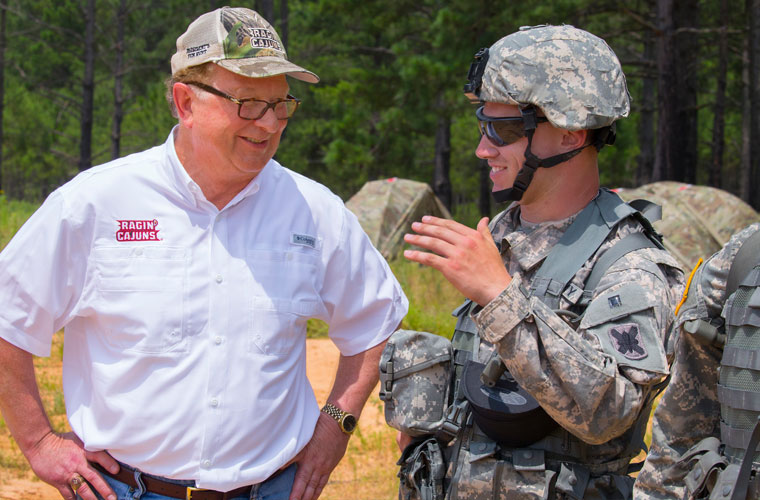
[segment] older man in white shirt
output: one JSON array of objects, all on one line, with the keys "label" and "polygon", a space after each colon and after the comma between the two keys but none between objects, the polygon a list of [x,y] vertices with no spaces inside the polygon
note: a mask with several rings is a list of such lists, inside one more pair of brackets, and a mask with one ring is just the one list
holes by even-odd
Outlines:
[{"label": "older man in white shirt", "polygon": [[[289,170],[273,160],[282,132],[299,102],[289,94],[286,75],[315,84],[316,75],[288,61],[276,31],[252,10],[226,7],[200,16],[177,41],[177,52],[172,59],[172,106],[179,122],[163,145],[90,169],[52,193],[0,255],[0,407],[12,433],[38,477],[58,488],[64,498],[141,498],[248,499],[316,499],[343,454],[359,413],[376,382],[379,352],[408,309],[407,300],[386,264],[340,199],[323,186]],[[341,354],[337,377],[326,407],[320,412],[305,372],[305,331],[308,318],[324,319]],[[31,356],[49,356],[52,334],[64,327],[63,383],[67,414],[73,433],[60,435],[52,430],[39,398]]]}]

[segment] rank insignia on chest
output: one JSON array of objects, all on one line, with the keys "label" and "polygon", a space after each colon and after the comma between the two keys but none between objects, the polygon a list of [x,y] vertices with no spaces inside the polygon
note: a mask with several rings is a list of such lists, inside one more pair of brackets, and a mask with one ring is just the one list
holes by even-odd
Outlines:
[{"label": "rank insignia on chest", "polygon": [[628,323],[626,324],[616,325],[611,327],[608,332],[610,340],[614,348],[628,359],[637,360],[645,358],[648,354],[642,340],[638,325],[634,323]]},{"label": "rank insignia on chest", "polygon": [[619,307],[622,305],[622,301],[619,295],[614,295],[616,296],[609,297],[608,300],[609,307],[612,309],[613,308]]}]

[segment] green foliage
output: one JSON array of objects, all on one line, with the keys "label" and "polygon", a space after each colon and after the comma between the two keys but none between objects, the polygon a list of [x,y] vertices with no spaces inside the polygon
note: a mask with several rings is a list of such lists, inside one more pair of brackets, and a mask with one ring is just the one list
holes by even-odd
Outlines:
[{"label": "green foliage", "polygon": [[4,247],[12,237],[37,208],[38,205],[28,202],[13,200],[8,200],[4,195],[0,195],[0,248]]},{"label": "green foliage", "polygon": [[[632,186],[641,149],[637,130],[642,77],[656,78],[656,64],[643,58],[644,41],[653,39],[654,3],[650,0],[613,1],[561,0],[527,3],[495,3],[488,0],[279,0],[274,5],[287,1],[289,13],[288,52],[292,60],[313,70],[323,78],[317,86],[291,81],[293,91],[304,103],[289,125],[276,159],[326,185],[346,200],[368,180],[395,176],[431,182],[433,170],[436,130],[441,120],[451,122],[450,176],[454,203],[453,212],[467,218],[468,224],[477,219],[480,163],[473,153],[479,139],[471,106],[462,95],[462,87],[473,53],[524,25],[570,23],[604,37],[623,61],[633,99],[632,116],[619,123],[617,143],[599,156],[602,183],[613,186]],[[84,41],[83,3],[76,0],[8,0],[8,14],[3,138],[2,188],[8,198],[38,201],[78,172]],[[176,38],[194,18],[215,5],[207,0],[126,1],[123,81],[125,101],[120,156],[163,143],[175,122],[164,103],[164,84]],[[95,99],[92,157],[95,164],[111,160],[111,132],[113,124],[117,11],[121,0],[96,0],[96,42]],[[698,1],[704,30],[694,34],[700,41],[698,179],[704,182],[712,151],[712,126],[717,67],[717,43],[722,13],[718,0]],[[724,188],[738,189],[741,145],[742,50],[746,35],[743,9],[728,11],[729,47]],[[275,19],[275,27],[282,29],[281,20]]]},{"label": "green foliage", "polygon": [[[402,328],[434,333],[450,338],[457,320],[450,313],[463,302],[463,296],[436,270],[399,258],[390,263],[391,268],[402,287],[409,301],[409,311],[402,323]],[[316,320],[309,320],[307,327],[307,338],[327,338],[328,327],[324,322]]]},{"label": "green foliage", "polygon": [[404,259],[400,258],[391,262],[391,267],[407,296],[409,300],[409,312],[403,321],[402,328],[430,332],[450,338],[456,322],[451,312],[462,303],[463,297],[438,271]]}]

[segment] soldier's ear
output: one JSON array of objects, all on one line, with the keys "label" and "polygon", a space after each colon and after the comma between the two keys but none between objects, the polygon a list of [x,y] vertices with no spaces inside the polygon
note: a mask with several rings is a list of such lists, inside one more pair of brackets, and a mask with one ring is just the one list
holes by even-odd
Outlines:
[{"label": "soldier's ear", "polygon": [[589,130],[579,130],[575,131],[565,130],[563,134],[562,141],[562,146],[567,148],[568,150],[572,150],[586,145],[589,137]]}]

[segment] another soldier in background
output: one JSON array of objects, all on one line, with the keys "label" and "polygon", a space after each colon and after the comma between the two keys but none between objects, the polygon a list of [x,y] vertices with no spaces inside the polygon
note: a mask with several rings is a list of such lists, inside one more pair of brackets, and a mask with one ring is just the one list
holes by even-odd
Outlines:
[{"label": "another soldier in background", "polygon": [[[718,446],[738,412],[730,410],[724,414],[722,423],[719,393],[727,394],[726,380],[719,381],[719,368],[723,357],[726,338],[727,302],[739,283],[728,277],[730,273],[746,274],[731,267],[746,252],[757,265],[757,244],[760,228],[759,223],[750,226],[736,234],[722,249],[696,268],[690,277],[687,291],[679,308],[676,323],[676,356],[672,372],[672,378],[655,412],[653,423],[653,443],[644,467],[637,479],[634,492],[637,499],[667,499],[700,498],[710,491],[700,492],[702,486],[714,491],[717,475],[710,472],[741,463],[743,457],[729,443],[729,453],[719,453]],[[723,497],[730,498],[736,477],[730,480],[723,479],[718,490]],[[745,439],[757,419],[745,418],[750,427],[739,433]],[[744,346],[734,352],[752,347],[751,341],[743,340]],[[750,385],[758,376],[751,377],[751,371],[746,370]],[[755,332],[760,323],[755,319],[749,318],[755,325]],[[754,383],[754,392],[760,389],[759,383]],[[708,484],[699,484],[707,478]],[[758,498],[756,494],[746,498]],[[739,281],[746,277],[738,275]],[[756,342],[754,349],[760,347]]]},{"label": "another soldier in background", "polygon": [[[442,467],[432,467],[427,479],[419,472],[427,463],[436,464],[435,443],[425,439],[421,453],[412,445],[404,450],[401,489],[434,483],[431,498],[482,499],[565,498],[622,499],[631,497],[630,460],[638,454],[650,403],[668,372],[664,341],[673,319],[673,311],[682,291],[682,274],[642,213],[600,186],[597,159],[599,149],[615,140],[614,121],[629,115],[629,96],[619,59],[602,39],[572,26],[541,26],[519,30],[478,53],[469,73],[466,93],[479,104],[476,113],[482,136],[475,155],[488,161],[496,201],[513,203],[489,224],[485,217],[474,230],[453,221],[424,216],[405,240],[430,252],[407,250],[406,258],[436,268],[469,300],[457,311],[458,321],[453,340],[455,379],[448,418],[436,436],[446,463],[445,478],[437,485]],[[398,441],[403,448],[412,440],[402,433]]]}]

